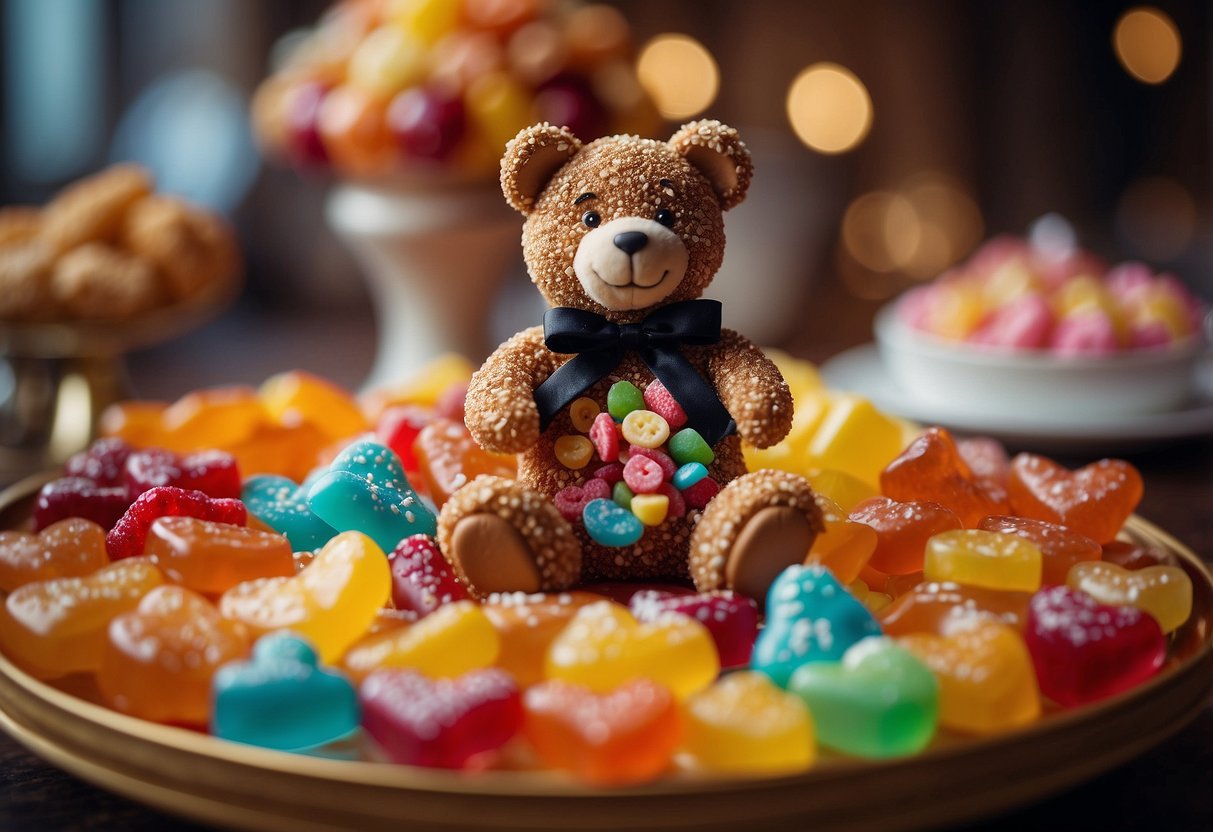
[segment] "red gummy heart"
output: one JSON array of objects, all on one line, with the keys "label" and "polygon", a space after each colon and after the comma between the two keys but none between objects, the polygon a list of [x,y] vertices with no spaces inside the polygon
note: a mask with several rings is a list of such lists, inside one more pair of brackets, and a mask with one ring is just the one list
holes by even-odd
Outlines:
[{"label": "red gummy heart", "polygon": [[459,582],[450,566],[431,537],[423,533],[404,538],[389,556],[392,580],[392,596],[395,609],[427,615],[444,604],[467,599],[469,595],[463,584]]},{"label": "red gummy heart", "polygon": [[1024,640],[1032,658],[1041,692],[1061,705],[1072,706],[1101,699],[1134,687],[1157,673],[1165,660],[1166,642],[1156,619],[1136,608],[1101,605],[1085,593],[1066,586],[1057,586],[1038,591],[1030,601]]},{"label": "red gummy heart", "polygon": [[99,485],[92,480],[79,477],[67,477],[54,480],[42,487],[38,495],[34,512],[34,531],[40,531],[58,521],[72,517],[80,517],[93,521],[108,531],[118,522],[131,503],[125,486],[113,487]]},{"label": "red gummy heart", "polygon": [[635,593],[630,600],[630,609],[637,620],[644,623],[651,622],[665,614],[678,613],[697,620],[707,628],[715,643],[723,670],[747,665],[758,633],[758,607],[754,600],[727,590],[693,594],[664,592],[650,589]]},{"label": "red gummy heart", "polygon": [[103,438],[94,441],[89,448],[70,457],[65,466],[65,472],[68,477],[79,477],[90,480],[102,486],[111,487],[123,485],[126,461],[133,450],[126,442],[118,438]]},{"label": "red gummy heart", "polygon": [[473,766],[477,757],[501,747],[516,734],[522,725],[523,713],[519,691],[509,673],[494,668],[470,672],[457,679],[431,680],[412,670],[382,669],[369,675],[360,688],[363,728],[383,749],[394,762],[431,767],[458,769]]},{"label": "red gummy heart", "polygon": [[1072,472],[1043,456],[1021,453],[1013,459],[1008,485],[1011,513],[1063,525],[1102,544],[1113,540],[1142,498],[1144,488],[1141,476],[1133,466],[1121,460],[1104,459]]},{"label": "red gummy heart", "polygon": [[152,488],[138,496],[106,536],[106,549],[112,561],[143,554],[149,529],[157,518],[167,516],[181,516],[234,525],[244,526],[247,522],[247,512],[243,503],[237,499],[211,497],[200,491],[188,491],[176,487],[164,486]]},{"label": "red gummy heart", "polygon": [[604,478],[591,478],[580,486],[567,486],[553,496],[553,501],[557,509],[564,518],[571,522],[580,522],[585,506],[594,499],[610,499],[611,487]]},{"label": "red gummy heart", "polygon": [[241,493],[241,480],[236,460],[232,455],[222,451],[213,450],[182,456],[165,449],[151,448],[132,452],[126,460],[125,480],[131,500],[154,487],[168,486],[190,491],[200,491],[209,496],[219,498],[239,498]]},{"label": "red gummy heart", "polygon": [[948,431],[933,426],[909,444],[905,450],[884,469],[880,476],[881,491],[886,496],[899,501],[922,500],[935,502],[953,511],[959,518],[965,528],[973,528],[986,516],[1006,513],[1007,506],[986,490],[965,461]]},{"label": "red gummy heart", "polygon": [[926,543],[929,538],[942,532],[962,528],[961,521],[953,511],[937,503],[929,501],[914,501],[900,502],[884,497],[875,497],[858,503],[849,516],[850,520],[868,525],[877,532],[877,546],[868,562],[872,569],[890,575],[907,575],[922,571]]}]

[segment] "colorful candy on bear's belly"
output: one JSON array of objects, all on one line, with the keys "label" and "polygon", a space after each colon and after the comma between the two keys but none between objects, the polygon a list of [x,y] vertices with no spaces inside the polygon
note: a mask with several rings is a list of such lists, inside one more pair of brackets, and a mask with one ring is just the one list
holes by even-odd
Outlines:
[{"label": "colorful candy on bear's belly", "polygon": [[567,413],[574,432],[557,437],[553,444],[554,457],[565,470],[578,473],[577,481],[555,493],[553,500],[562,515],[573,524],[582,524],[592,541],[606,547],[630,547],[642,538],[646,529],[683,516],[687,510],[702,510],[721,487],[707,472],[716,455],[696,429],[686,427],[686,414],[659,380],[651,381],[643,391],[626,379],[609,387],[605,412],[593,398],[582,397],[572,402]]}]

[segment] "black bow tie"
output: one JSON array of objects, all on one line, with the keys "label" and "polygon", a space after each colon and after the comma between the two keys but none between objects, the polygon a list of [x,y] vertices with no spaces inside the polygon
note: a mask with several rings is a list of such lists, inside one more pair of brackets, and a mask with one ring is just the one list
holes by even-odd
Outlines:
[{"label": "black bow tie", "polygon": [[544,315],[545,345],[555,353],[577,355],[557,370],[537,388],[534,395],[541,417],[541,429],[546,429],[557,413],[595,383],[610,374],[619,364],[627,352],[636,352],[687,413],[689,426],[695,428],[712,447],[737,428],[711,385],[704,380],[680,351],[680,345],[710,345],[720,341],[721,304],[712,300],[689,300],[659,308],[639,323],[616,324],[593,312],[563,307],[550,308]]}]

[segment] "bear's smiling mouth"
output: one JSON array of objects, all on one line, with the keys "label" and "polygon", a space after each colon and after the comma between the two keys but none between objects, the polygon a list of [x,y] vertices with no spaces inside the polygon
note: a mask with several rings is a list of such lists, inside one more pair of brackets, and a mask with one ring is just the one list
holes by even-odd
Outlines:
[{"label": "bear's smiling mouth", "polygon": [[631,277],[628,282],[618,284],[612,283],[604,279],[598,271],[591,266],[589,269],[594,279],[608,286],[619,289],[632,287],[644,289],[651,289],[660,286],[670,274],[670,269],[664,270],[660,278],[655,282],[651,284],[644,284],[635,280],[635,268],[630,268]]}]

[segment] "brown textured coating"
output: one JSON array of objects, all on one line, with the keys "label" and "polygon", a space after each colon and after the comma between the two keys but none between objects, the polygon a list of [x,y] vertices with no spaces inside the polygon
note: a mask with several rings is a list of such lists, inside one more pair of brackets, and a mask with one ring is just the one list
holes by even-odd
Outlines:
[{"label": "brown textured coating", "polygon": [[688,123],[676,132],[669,142],[674,149],[698,167],[712,183],[723,209],[728,210],[743,201],[753,177],[753,168],[751,155],[735,129],[714,120],[701,120]]},{"label": "brown textured coating", "polygon": [[212,283],[229,280],[237,274],[238,256],[233,234],[226,224],[216,216],[193,209],[185,202],[169,197],[151,196],[132,205],[126,216],[122,236],[128,250],[148,260],[164,278],[166,296],[177,301],[193,296]]},{"label": "brown textured coating", "polygon": [[53,259],[48,248],[38,241],[0,245],[0,319],[11,321],[33,321],[47,318],[52,308],[50,304],[50,277]]},{"label": "brown textured coating", "polygon": [[115,241],[122,227],[127,210],[137,201],[151,193],[154,184],[150,175],[143,167],[131,164],[113,166],[99,173],[81,180],[62,191],[44,209],[39,237],[56,253],[61,254],[86,243],[97,241]]},{"label": "brown textured coating", "polygon": [[[824,530],[824,522],[812,490],[805,478],[787,472],[765,469],[739,477],[722,490],[709,504],[692,537],[690,553],[690,569],[693,582],[701,592],[728,586],[726,571],[739,539],[750,522],[763,510],[773,507],[784,507],[796,510],[807,519],[815,536]],[[802,562],[812,542],[811,536],[803,551],[789,554],[787,565]]]},{"label": "brown textured coating", "polygon": [[508,143],[501,164],[500,180],[503,193],[510,206],[525,214],[534,208],[535,198],[546,186],[551,175],[582,148],[582,143],[570,130],[543,122],[524,129]]},{"label": "brown textured coating", "polygon": [[722,331],[720,346],[710,355],[707,376],[716,388],[724,405],[736,422],[739,435],[757,448],[767,448],[781,441],[790,432],[794,411],[793,400],[788,386],[776,366],[752,342],[735,332],[727,329]]},{"label": "brown textured coating", "polygon": [[551,352],[544,346],[542,327],[536,326],[518,333],[497,349],[473,375],[465,399],[465,423],[476,442],[484,449],[496,453],[522,453],[535,444],[540,434],[538,409],[533,398],[534,389],[566,359]]},{"label": "brown textured coating", "polygon": [[0,246],[7,246],[12,244],[29,242],[37,236],[41,228],[41,212],[38,208],[26,206],[12,206],[0,208]]},{"label": "brown textured coating", "polygon": [[441,509],[438,521],[438,543],[459,576],[477,596],[484,595],[464,571],[459,557],[452,555],[454,534],[460,521],[478,514],[491,513],[507,521],[530,547],[540,578],[541,590],[554,591],[566,588],[579,581],[581,561],[578,544],[567,521],[562,518],[549,498],[525,487],[521,482],[498,477],[480,476],[453,494]]},{"label": "brown textured coating", "polygon": [[126,318],[154,307],[160,300],[159,280],[154,270],[143,260],[124,253],[102,243],[90,243],[79,247],[61,257],[56,263],[51,279],[51,288],[55,303],[70,316],[83,319],[107,319]]}]

